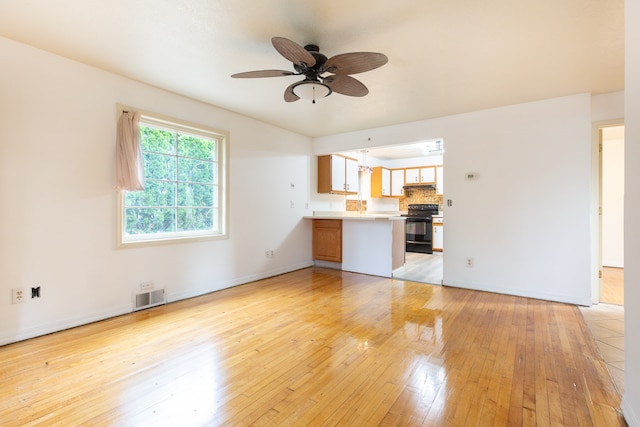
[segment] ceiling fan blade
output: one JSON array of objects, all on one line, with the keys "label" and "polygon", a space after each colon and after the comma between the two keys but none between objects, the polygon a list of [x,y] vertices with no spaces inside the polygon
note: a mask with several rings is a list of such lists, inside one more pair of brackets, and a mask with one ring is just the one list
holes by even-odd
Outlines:
[{"label": "ceiling fan blade", "polygon": [[300,83],[296,82],[287,87],[285,91],[284,96],[284,100],[287,102],[294,102],[300,99],[293,91],[294,87]]},{"label": "ceiling fan blade", "polygon": [[314,66],[316,62],[314,56],[298,44],[288,39],[281,37],[272,37],[272,43],[275,49],[284,57],[296,65],[300,65],[303,63],[310,67]]},{"label": "ceiling fan blade", "polygon": [[345,95],[359,97],[366,96],[369,92],[365,85],[356,79],[347,75],[330,75],[323,79],[323,83],[327,85],[333,91]]},{"label": "ceiling fan blade", "polygon": [[324,69],[328,72],[341,75],[348,74],[356,74],[372,70],[381,66],[388,62],[388,58],[383,53],[365,52],[354,52],[350,53],[341,54],[331,57],[325,64]]},{"label": "ceiling fan blade", "polygon": [[231,75],[231,77],[236,78],[252,78],[273,77],[278,77],[283,76],[296,75],[296,73],[288,71],[280,70],[256,70],[258,71],[253,71],[238,73]]}]

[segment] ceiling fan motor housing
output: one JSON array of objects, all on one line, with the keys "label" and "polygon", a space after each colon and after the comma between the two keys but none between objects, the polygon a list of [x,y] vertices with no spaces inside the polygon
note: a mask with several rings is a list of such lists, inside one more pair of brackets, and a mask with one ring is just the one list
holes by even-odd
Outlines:
[{"label": "ceiling fan motor housing", "polygon": [[294,64],[294,68],[296,72],[303,74],[308,79],[317,81],[319,76],[325,72],[324,66],[328,58],[323,54],[319,52],[318,46],[314,45],[306,45],[305,48],[314,58],[316,62],[312,67],[309,67],[305,64]]}]

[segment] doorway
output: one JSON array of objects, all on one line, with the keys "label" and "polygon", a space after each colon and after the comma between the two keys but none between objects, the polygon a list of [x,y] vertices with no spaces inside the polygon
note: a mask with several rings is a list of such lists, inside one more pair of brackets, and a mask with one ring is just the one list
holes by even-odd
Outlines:
[{"label": "doorway", "polygon": [[601,209],[600,244],[602,280],[600,284],[600,302],[618,305],[624,305],[624,152],[624,125],[619,125],[603,127],[599,129],[600,141],[600,203]]}]

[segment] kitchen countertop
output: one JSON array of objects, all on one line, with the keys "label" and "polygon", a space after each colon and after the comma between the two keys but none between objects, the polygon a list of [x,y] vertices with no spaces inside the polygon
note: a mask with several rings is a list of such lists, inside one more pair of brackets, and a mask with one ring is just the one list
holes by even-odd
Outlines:
[{"label": "kitchen countertop", "polygon": [[311,216],[304,216],[303,219],[331,219],[354,220],[405,220],[406,218],[397,213],[375,213],[344,211],[326,211],[322,212],[316,212]]}]

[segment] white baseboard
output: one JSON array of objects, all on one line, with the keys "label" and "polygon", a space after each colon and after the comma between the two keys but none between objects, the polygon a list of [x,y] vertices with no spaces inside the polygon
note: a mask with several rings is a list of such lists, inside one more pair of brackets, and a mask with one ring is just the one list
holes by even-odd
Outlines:
[{"label": "white baseboard", "polygon": [[622,413],[629,427],[640,427],[640,419],[634,410],[628,402],[628,400],[623,395],[621,406]]},{"label": "white baseboard", "polygon": [[445,280],[444,286],[449,286],[472,290],[482,291],[507,295],[517,296],[543,300],[547,301],[551,301],[571,304],[585,306],[591,306],[591,302],[589,298],[585,300],[579,299],[569,295],[565,295],[549,294],[537,292],[523,292],[509,288],[503,288],[487,286],[480,286],[476,284],[472,284],[463,282]]},{"label": "white baseboard", "polygon": [[[0,345],[5,345],[72,328],[130,313],[134,310],[130,302],[128,304],[111,307],[105,310],[68,318],[57,321],[31,327],[23,328],[13,333],[0,336]],[[167,302],[173,302],[202,295],[223,289],[267,278],[313,266],[313,261],[295,264],[236,278],[220,283],[216,283],[214,288],[206,289],[199,289],[194,291],[171,293],[167,294]]]},{"label": "white baseboard", "polygon": [[0,336],[0,345],[4,345],[25,340],[44,335],[84,325],[114,317],[131,312],[132,308],[131,304],[112,307],[103,311],[96,312],[76,317],[72,317],[54,322],[22,329],[12,334]]},{"label": "white baseboard", "polygon": [[295,264],[261,272],[255,274],[238,277],[231,280],[216,283],[214,287],[203,289],[199,289],[195,291],[168,293],[167,298],[167,302],[174,302],[203,295],[209,293],[259,280],[268,278],[313,266],[313,262],[305,262],[303,263]]}]

